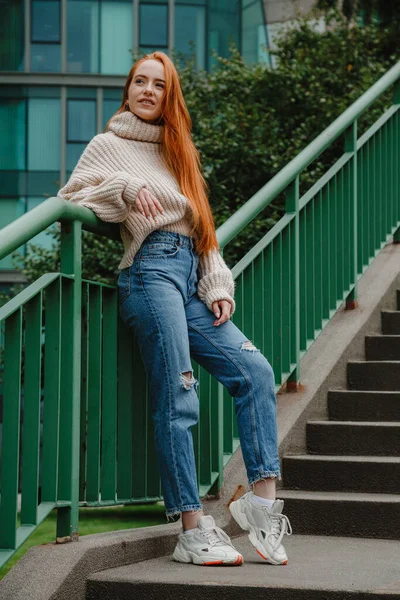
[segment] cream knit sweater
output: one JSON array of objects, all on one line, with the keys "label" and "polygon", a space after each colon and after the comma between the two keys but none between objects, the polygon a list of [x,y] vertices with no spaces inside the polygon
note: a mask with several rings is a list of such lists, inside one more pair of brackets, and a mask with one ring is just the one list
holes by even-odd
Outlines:
[{"label": "cream knit sweater", "polygon": [[[133,262],[135,256],[145,238],[155,229],[190,235],[192,212],[189,200],[181,193],[177,180],[167,168],[162,157],[161,146],[163,127],[145,122],[129,111],[113,116],[106,133],[96,135],[90,142],[81,156],[66,185],[58,192],[58,196],[91,209],[102,221],[120,223],[120,231],[125,250],[119,269],[129,267]],[[234,291],[234,281],[230,270],[216,249],[207,256],[203,255],[199,256],[198,283],[198,295],[212,312],[212,302],[225,299],[231,303],[231,316],[235,310]],[[164,209],[164,215],[159,214],[156,220],[143,216],[134,203],[138,193],[143,185],[158,199]]]}]

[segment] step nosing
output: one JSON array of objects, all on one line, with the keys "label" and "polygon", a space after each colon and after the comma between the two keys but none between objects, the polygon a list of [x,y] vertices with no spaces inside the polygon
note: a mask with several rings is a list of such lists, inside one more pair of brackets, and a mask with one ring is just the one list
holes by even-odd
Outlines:
[{"label": "step nosing", "polygon": [[361,455],[337,455],[307,454],[302,455],[284,455],[283,458],[292,460],[307,461],[313,462],[318,461],[322,462],[322,461],[334,463],[335,462],[368,462],[373,463],[400,464],[400,457],[393,456]]},{"label": "step nosing", "polygon": [[360,492],[340,491],[334,492],[330,491],[283,488],[277,490],[277,498],[291,498],[296,499],[297,497],[308,498],[311,500],[315,500],[319,499],[325,501],[334,502],[351,501],[356,502],[391,503],[389,504],[400,503],[400,494],[394,494],[390,493],[386,494],[382,492]]},{"label": "step nosing", "polygon": [[399,395],[400,397],[400,391],[392,390],[356,390],[352,389],[348,390],[349,389],[333,389],[328,391],[328,395],[329,393],[342,394],[349,394],[353,395],[358,394],[362,395],[369,394],[376,394],[389,395],[387,396],[394,395]]},{"label": "step nosing", "polygon": [[400,360],[378,360],[374,359],[376,360],[352,360],[348,361],[347,365],[357,365],[364,364],[370,367],[373,365],[395,364],[397,365],[400,364]]},{"label": "step nosing", "polygon": [[375,339],[379,340],[383,338],[386,339],[391,338],[400,339],[400,334],[376,334],[370,333],[372,334],[367,334],[366,333],[365,338],[371,339]]},{"label": "step nosing", "polygon": [[356,421],[348,420],[350,421],[342,420],[325,420],[327,421],[319,420],[309,420],[306,424],[315,424],[324,426],[328,425],[339,426],[350,426],[378,428],[381,427],[385,428],[386,427],[400,427],[400,421]]}]

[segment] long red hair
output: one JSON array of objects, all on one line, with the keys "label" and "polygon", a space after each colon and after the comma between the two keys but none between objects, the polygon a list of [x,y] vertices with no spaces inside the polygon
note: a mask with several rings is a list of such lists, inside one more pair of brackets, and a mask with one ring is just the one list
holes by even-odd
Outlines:
[{"label": "long red hair", "polygon": [[[172,61],[165,53],[156,51],[150,54],[146,54],[133,65],[128,75],[124,88],[121,106],[111,118],[120,113],[130,109],[126,105],[128,98],[128,91],[137,68],[146,60],[153,59],[162,63],[165,71],[165,95],[163,100],[162,111],[159,121],[164,125],[162,145],[163,155],[168,168],[178,181],[181,190],[190,202],[193,213],[193,221],[191,233],[196,239],[196,250],[199,255],[219,248],[215,230],[215,225],[208,198],[208,187],[201,172],[201,165],[199,153],[193,142],[191,134],[192,122],[183,95],[178,73]],[[108,122],[104,130],[108,129]]]}]

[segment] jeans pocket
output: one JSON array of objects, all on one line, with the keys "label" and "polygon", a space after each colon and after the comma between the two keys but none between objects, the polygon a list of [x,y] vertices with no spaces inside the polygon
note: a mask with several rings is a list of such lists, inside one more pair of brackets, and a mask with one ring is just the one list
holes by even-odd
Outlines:
[{"label": "jeans pocket", "polygon": [[149,244],[145,244],[140,251],[140,259],[145,260],[165,258],[169,258],[173,257],[177,255],[180,249],[178,244],[174,242],[161,242],[153,242]]},{"label": "jeans pocket", "polygon": [[119,297],[119,306],[129,297],[130,293],[130,266],[121,270],[119,275],[117,284]]}]

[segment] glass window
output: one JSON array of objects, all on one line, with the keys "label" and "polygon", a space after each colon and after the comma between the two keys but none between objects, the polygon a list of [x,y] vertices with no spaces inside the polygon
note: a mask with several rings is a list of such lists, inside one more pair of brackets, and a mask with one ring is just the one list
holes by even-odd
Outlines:
[{"label": "glass window", "polygon": [[61,127],[61,105],[59,99],[49,98],[30,98],[28,102],[28,170],[35,171],[58,171],[60,166],[60,149]]},{"label": "glass window", "polygon": [[28,171],[24,173],[25,177],[25,183],[24,187],[25,193],[34,196],[47,197],[56,196],[58,191],[60,188],[60,175],[59,168],[55,171]]},{"label": "glass window", "polygon": [[8,0],[0,0],[0,71],[24,71],[24,5],[23,0],[15,0],[11,2]]},{"label": "glass window", "polygon": [[161,51],[165,53],[166,54],[168,54],[168,52],[167,48],[162,47],[158,46],[156,47],[152,46],[154,47],[140,47],[139,56],[139,57],[145,55],[145,54],[149,54],[157,51]]},{"label": "glass window", "polygon": [[140,39],[139,43],[141,47],[168,47],[168,5],[140,3]]},{"label": "glass window", "polygon": [[269,62],[269,55],[265,47],[267,46],[267,36],[266,27],[264,21],[264,10],[261,0],[254,2],[254,0],[244,0],[242,11],[242,45],[241,52],[244,58],[249,64],[259,62]]},{"label": "glass window", "polygon": [[[209,14],[208,12],[209,22],[208,26],[209,28],[209,50],[215,50],[221,56],[228,57],[229,53],[229,45],[232,38],[238,48],[239,46],[240,20],[240,13],[241,3],[237,0],[209,0]],[[210,56],[209,60],[210,66],[215,62]]]},{"label": "glass window", "polygon": [[68,0],[67,5],[67,68],[68,72],[82,73],[90,73],[99,72],[99,5],[98,0]]},{"label": "glass window", "polygon": [[33,42],[60,42],[60,4],[59,0],[32,0],[32,13],[31,17],[32,21],[31,40]]},{"label": "glass window", "polygon": [[[55,224],[53,225],[37,235],[29,241],[27,245],[32,244],[39,245],[46,249],[51,249],[52,245],[55,241],[53,237],[48,233],[52,230],[56,230],[57,226]],[[43,202],[46,198],[42,196],[40,197],[27,197],[27,211],[31,210]]]},{"label": "glass window", "polygon": [[61,87],[31,87],[25,87],[19,88],[22,92],[25,97],[34,98],[56,98],[61,99]]},{"label": "glass window", "polygon": [[17,171],[13,170],[8,171],[6,170],[0,170],[0,197],[13,197],[23,193],[25,189],[26,171],[22,170]]},{"label": "glass window", "polygon": [[133,5],[131,0],[105,1],[101,2],[100,24],[101,38],[100,48],[101,56],[101,73],[108,74],[127,74],[132,66],[133,32],[134,28],[133,21]]},{"label": "glass window", "polygon": [[67,87],[67,98],[69,99],[90,100],[88,99],[96,100],[97,96],[97,89],[93,87]]},{"label": "glass window", "polygon": [[67,100],[67,142],[89,142],[96,134],[96,101],[92,100]]},{"label": "glass window", "polygon": [[[21,198],[0,198],[0,229],[6,226],[24,214],[25,210],[25,201]],[[6,269],[14,269],[12,257],[8,256],[1,260],[0,261],[0,269],[4,270]],[[24,247],[22,247],[17,250],[22,251]]]},{"label": "glass window", "polygon": [[75,167],[79,159],[86,147],[88,143],[67,143],[67,171],[70,175]]},{"label": "glass window", "polygon": [[[91,96],[94,90],[89,90],[79,89],[77,90],[69,90],[68,95],[75,96],[74,99],[68,99],[67,104],[67,171],[70,172],[74,169],[81,155],[89,142],[96,134],[96,99],[82,98],[82,94]],[[80,93],[81,98],[76,97]]]},{"label": "glass window", "polygon": [[25,133],[26,127],[26,104],[25,100],[18,98],[5,98],[0,100],[0,170],[24,170],[26,166],[26,137]]},{"label": "glass window", "polygon": [[31,70],[41,72],[59,72],[61,69],[61,60],[60,45],[56,44],[31,44]]},{"label": "glass window", "polygon": [[180,26],[175,28],[175,49],[188,55],[192,54],[191,42],[193,42],[197,65],[201,68],[205,68],[205,43],[206,37],[205,24],[206,20],[205,7],[200,6],[178,5],[175,8],[175,22]]},{"label": "glass window", "polygon": [[123,90],[117,89],[105,89],[103,92],[103,130],[109,120],[121,106]]}]

